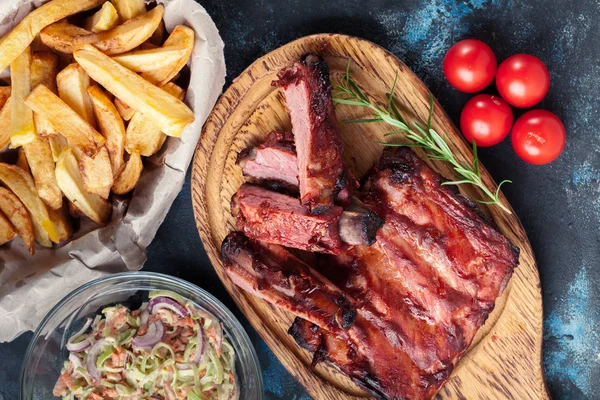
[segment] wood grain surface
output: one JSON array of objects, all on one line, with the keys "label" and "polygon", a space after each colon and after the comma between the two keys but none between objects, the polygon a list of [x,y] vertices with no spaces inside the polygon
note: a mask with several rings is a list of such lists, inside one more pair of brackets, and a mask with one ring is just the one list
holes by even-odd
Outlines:
[{"label": "wood grain surface", "polygon": [[[353,77],[368,96],[383,103],[398,71],[398,83],[394,98],[408,121],[426,121],[429,109],[429,90],[407,66],[386,50],[370,42],[358,38],[334,34],[321,34],[298,39],[258,59],[239,76],[221,97],[205,124],[193,163],[192,178],[192,200],[197,227],[207,253],[222,282],[241,310],[281,362],[315,399],[357,399],[369,396],[335,369],[326,365],[318,365],[314,371],[310,370],[311,355],[299,347],[287,331],[294,317],[235,287],[225,274],[219,254],[222,240],[235,226],[230,210],[230,199],[244,181],[240,168],[235,165],[237,154],[247,146],[260,144],[270,131],[292,129],[281,89],[270,86],[280,68],[290,65],[306,53],[318,53],[328,62],[333,80],[342,76],[350,59]],[[520,263],[502,297],[497,300],[495,309],[477,335],[471,347],[437,395],[438,399],[548,399],[542,368],[542,302],[538,272],[528,239],[517,217],[504,212],[498,207],[481,205],[482,210],[493,219],[501,231],[521,250]],[[358,176],[364,175],[379,158],[384,148],[375,142],[382,139],[388,128],[385,124],[340,124],[340,131],[345,147],[344,158]],[[472,162],[471,150],[436,100],[434,107],[433,128],[445,135],[458,160]],[[367,117],[364,110],[341,105],[335,109],[338,121]],[[449,179],[455,176],[447,163],[428,161],[433,168]],[[461,192],[472,199],[481,199],[480,193],[472,187],[460,186]],[[482,177],[487,187],[496,187],[494,182],[482,165]],[[384,140],[398,141],[403,138],[391,136]],[[502,194],[500,199],[507,204]]]}]

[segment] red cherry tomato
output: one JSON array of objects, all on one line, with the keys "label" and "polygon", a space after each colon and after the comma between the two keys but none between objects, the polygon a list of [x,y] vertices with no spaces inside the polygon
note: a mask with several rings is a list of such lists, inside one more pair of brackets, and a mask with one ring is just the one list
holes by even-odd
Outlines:
[{"label": "red cherry tomato", "polygon": [[485,89],[493,80],[496,72],[497,62],[494,53],[488,45],[478,40],[469,39],[460,41],[450,48],[444,59],[443,68],[446,78],[452,86],[461,91],[471,93]]},{"label": "red cherry tomato", "polygon": [[547,93],[550,85],[550,78],[549,73],[545,65],[539,58],[525,54],[519,54],[510,57],[500,64],[496,77],[496,85],[500,95],[510,104],[516,107],[526,108],[533,106],[541,101]]},{"label": "red cherry tomato", "polygon": [[518,156],[525,161],[536,165],[549,163],[557,158],[564,148],[566,137],[564,125],[556,115],[546,110],[531,110],[522,115],[515,123],[512,132],[512,141],[513,147]]},{"label": "red cherry tomato", "polygon": [[479,94],[470,99],[463,108],[460,119],[461,131],[470,144],[474,139],[479,147],[489,147],[497,144],[507,137],[512,126],[513,118],[513,114],[511,108],[507,103],[497,96],[486,94]]}]

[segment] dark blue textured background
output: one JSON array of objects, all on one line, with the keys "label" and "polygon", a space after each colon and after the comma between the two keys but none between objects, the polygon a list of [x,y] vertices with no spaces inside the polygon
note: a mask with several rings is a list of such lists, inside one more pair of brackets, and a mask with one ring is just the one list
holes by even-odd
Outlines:
[{"label": "dark blue textured background", "polygon": [[[552,81],[549,96],[538,106],[555,112],[563,120],[567,130],[567,143],[563,156],[548,166],[531,166],[516,158],[508,141],[490,149],[481,149],[481,159],[496,180],[512,179],[514,183],[503,188],[528,233],[540,268],[545,312],[544,361],[548,386],[554,399],[600,399],[600,360],[599,297],[600,263],[600,131],[598,127],[600,87],[600,1],[505,0],[501,1],[349,0],[202,0],[203,4],[214,19],[226,44],[225,52],[228,69],[228,83],[258,57],[294,39],[311,33],[338,32],[359,36],[373,41],[390,50],[409,65],[426,83],[456,124],[462,107],[469,97],[451,88],[442,75],[441,64],[445,51],[457,40],[475,37],[490,44],[500,61],[513,54],[524,52],[539,56],[548,66]],[[218,280],[204,253],[194,225],[188,180],[149,249],[146,269],[179,276],[211,291],[235,311],[235,306]],[[304,391],[285,370],[237,310],[255,344],[263,369],[268,399],[309,399]],[[12,343],[0,345],[3,362],[0,371],[0,399],[17,399],[18,370],[31,334],[25,334]]]}]

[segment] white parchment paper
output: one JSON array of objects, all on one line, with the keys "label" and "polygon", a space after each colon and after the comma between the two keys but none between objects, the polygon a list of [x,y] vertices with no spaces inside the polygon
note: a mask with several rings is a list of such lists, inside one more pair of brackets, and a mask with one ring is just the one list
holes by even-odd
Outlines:
[{"label": "white parchment paper", "polygon": [[[31,257],[20,238],[0,248],[0,342],[10,341],[25,331],[35,329],[50,309],[68,293],[85,283],[109,273],[141,269],[146,259],[146,248],[152,240],[182,186],[204,123],[222,90],[225,78],[225,66],[222,40],[213,21],[203,8],[193,0],[158,0],[165,5],[164,19],[168,33],[177,25],[183,24],[193,28],[196,34],[194,50],[190,59],[191,77],[185,100],[195,113],[195,122],[187,127],[180,138],[168,138],[162,150],[145,161],[145,167],[131,200],[113,199],[113,212],[110,222],[105,226],[100,228],[89,221],[83,220],[80,228],[71,242],[57,249],[45,249],[37,244],[35,256]],[[45,0],[0,0],[0,36],[4,35],[34,8],[46,2]]]}]

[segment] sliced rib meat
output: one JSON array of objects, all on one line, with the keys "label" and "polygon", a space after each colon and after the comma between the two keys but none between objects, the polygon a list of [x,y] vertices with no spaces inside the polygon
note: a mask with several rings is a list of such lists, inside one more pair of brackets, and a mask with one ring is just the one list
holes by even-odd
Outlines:
[{"label": "sliced rib meat", "polygon": [[[302,203],[312,210],[321,205],[331,205],[336,197],[343,189],[351,190],[348,180],[344,171],[342,156],[343,145],[337,130],[337,122],[335,116],[331,94],[332,87],[329,77],[329,70],[326,62],[316,55],[307,55],[300,62],[296,62],[292,67],[286,68],[279,73],[279,80],[273,84],[282,87],[285,95],[287,108],[291,118],[298,158],[298,172],[299,186]],[[351,193],[345,197],[349,198]]]},{"label": "sliced rib meat", "polygon": [[238,156],[237,163],[242,169],[244,176],[249,177],[256,181],[266,185],[275,189],[281,188],[286,189],[298,190],[298,162],[294,140],[294,135],[290,132],[272,132],[264,143],[256,147],[250,147],[241,152]]},{"label": "sliced rib meat", "polygon": [[310,251],[337,254],[342,251],[344,244],[363,244],[368,245],[374,242],[376,232],[383,222],[378,216],[371,211],[359,208],[344,212],[340,206],[322,207],[311,213],[299,203],[298,199],[251,184],[243,184],[232,199],[231,207],[238,228],[251,238],[267,242]]},{"label": "sliced rib meat", "polygon": [[[244,176],[254,182],[278,191],[288,192],[294,194],[298,194],[298,160],[295,147],[293,134],[289,132],[272,132],[264,143],[256,147],[249,147],[240,152],[237,159],[237,163],[242,169]],[[345,182],[335,199],[335,203],[341,206],[347,206],[351,203],[352,195],[358,187],[358,183],[350,168],[344,163],[343,175],[339,181]]]}]

